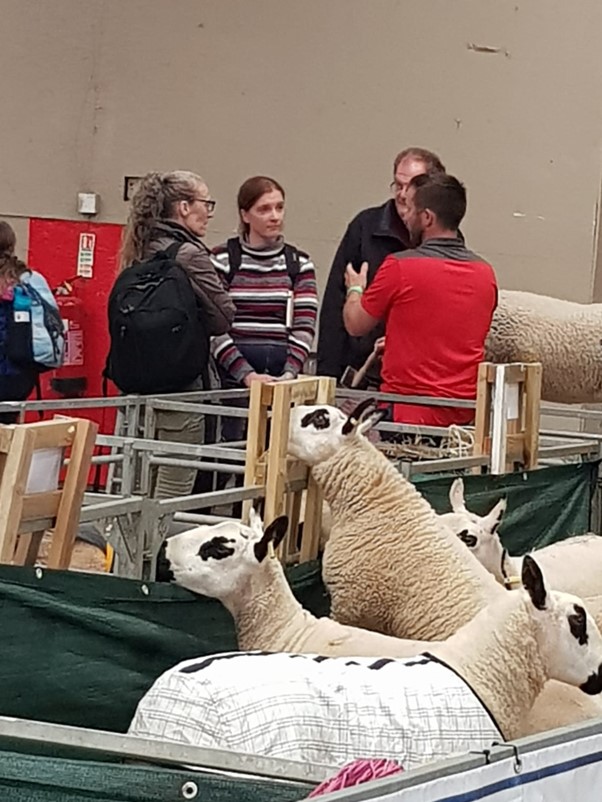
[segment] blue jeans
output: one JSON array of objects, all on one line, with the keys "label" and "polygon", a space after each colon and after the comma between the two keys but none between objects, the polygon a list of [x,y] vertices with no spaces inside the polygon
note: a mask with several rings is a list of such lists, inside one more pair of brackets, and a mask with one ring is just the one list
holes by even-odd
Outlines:
[{"label": "blue jeans", "polygon": [[[255,343],[244,343],[238,342],[237,346],[244,357],[256,373],[270,375],[276,377],[283,374],[288,350],[286,345],[279,345]],[[241,418],[223,417],[222,422],[222,441],[232,441],[244,439],[246,431],[246,421]],[[227,389],[237,389],[243,386],[231,377],[220,370],[220,375],[222,379],[222,388]],[[247,407],[248,401],[244,399],[233,399],[228,403],[234,406]]]}]

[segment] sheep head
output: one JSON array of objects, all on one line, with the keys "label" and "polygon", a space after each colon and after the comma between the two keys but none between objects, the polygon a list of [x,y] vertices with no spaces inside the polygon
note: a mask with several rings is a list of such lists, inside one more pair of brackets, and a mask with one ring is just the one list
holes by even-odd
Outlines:
[{"label": "sheep head", "polygon": [[540,567],[531,556],[527,555],[523,559],[522,580],[529,610],[534,626],[535,635],[548,677],[578,687],[587,694],[593,695],[602,692],[602,637],[595,622],[586,610],[581,599],[569,594],[548,590]]},{"label": "sheep head", "polygon": [[310,465],[316,465],[329,459],[346,443],[362,436],[388,413],[386,409],[374,410],[375,404],[374,399],[365,399],[348,415],[336,407],[329,405],[299,405],[291,408],[288,451],[292,456]]},{"label": "sheep head", "polygon": [[502,561],[504,554],[504,548],[501,542],[498,531],[507,505],[506,499],[502,499],[484,516],[480,516],[468,510],[465,503],[463,481],[460,477],[451,484],[449,496],[453,512],[439,515],[439,519],[458,537],[464,542],[483,566],[501,582],[503,582]]},{"label": "sheep head", "polygon": [[265,559],[271,547],[277,548],[288,529],[288,519],[285,515],[277,518],[264,530],[259,515],[252,509],[250,527],[235,521],[201,526],[168,538],[165,544],[164,561],[176,583],[195,593],[223,601],[242,587]]}]

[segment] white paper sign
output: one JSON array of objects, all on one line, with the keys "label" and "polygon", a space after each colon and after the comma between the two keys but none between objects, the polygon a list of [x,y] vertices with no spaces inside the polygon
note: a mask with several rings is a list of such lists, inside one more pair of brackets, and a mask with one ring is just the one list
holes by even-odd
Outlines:
[{"label": "white paper sign", "polygon": [[46,448],[33,451],[32,460],[26,488],[26,494],[53,491],[58,489],[60,468],[62,464],[63,454],[63,448]]},{"label": "white paper sign", "polygon": [[90,278],[93,276],[94,256],[96,235],[91,233],[81,233],[79,239],[77,270],[77,275],[86,278]]}]

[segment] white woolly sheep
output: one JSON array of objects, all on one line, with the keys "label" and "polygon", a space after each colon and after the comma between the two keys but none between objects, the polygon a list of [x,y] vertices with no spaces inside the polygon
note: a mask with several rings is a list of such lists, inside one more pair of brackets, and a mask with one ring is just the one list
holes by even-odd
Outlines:
[{"label": "white woolly sheep", "polygon": [[[506,506],[506,499],[501,499],[486,515],[481,516],[467,509],[464,500],[464,489],[462,477],[458,477],[452,482],[449,492],[449,496],[452,512],[438,514],[438,520],[444,524],[449,530],[471,548],[480,562],[484,564],[475,550],[477,543],[484,542],[496,533],[501,522]],[[491,572],[489,566],[485,565],[487,569]]]},{"label": "white woolly sheep", "polygon": [[[161,675],[140,701],[128,733],[207,747],[338,766],[358,757],[397,758],[407,770],[453,753],[485,749],[501,736],[509,740],[522,736],[524,719],[548,679],[553,678],[580,688],[585,694],[598,694],[602,689],[602,636],[578,598],[547,589],[541,572],[533,558],[526,558],[523,567],[524,591],[505,595],[477,614],[473,620],[428,654],[405,660],[362,658],[349,659],[307,655],[257,652],[225,653],[184,661]],[[226,544],[213,544],[221,554],[228,548]]]},{"label": "white woolly sheep", "polygon": [[[308,464],[331,509],[333,526],[323,559],[323,577],[331,596],[333,617],[343,623],[365,627],[403,638],[446,639],[489,602],[506,595],[505,591],[451,532],[442,527],[434,511],[423,497],[362,434],[378,419],[378,413],[363,420],[368,401],[362,403],[349,418],[335,407],[326,405],[298,406],[291,410],[289,453]],[[530,719],[530,732],[535,732],[601,715],[600,704],[584,704],[568,686],[550,682],[536,703]]]},{"label": "white woolly sheep", "polygon": [[550,402],[573,403],[589,403],[602,401],[602,304],[582,304],[522,291],[502,290],[499,294],[499,302],[494,315],[486,343],[485,359],[498,363],[521,362],[542,362],[542,398]]},{"label": "white woolly sheep", "polygon": [[[450,490],[450,498],[453,512],[437,513],[437,519],[450,531],[468,545],[473,544],[477,541],[485,540],[487,536],[497,530],[507,504],[505,499],[500,500],[486,516],[480,516],[468,510],[465,506],[461,508],[454,507],[453,495],[458,482],[462,485],[461,478],[452,483]],[[332,523],[330,509],[324,500],[323,505],[319,542],[321,551],[323,551],[329,536]],[[302,515],[304,511],[303,503],[301,509]],[[490,570],[487,564],[485,567]],[[482,564],[484,560],[479,560]]]},{"label": "white woolly sheep", "polygon": [[[357,424],[334,406],[300,406],[291,409],[289,453],[308,464],[331,510],[332,528],[323,557],[323,578],[331,596],[332,616],[342,623],[363,627],[399,637],[434,639],[446,638],[474,616],[475,611],[504,592],[493,578],[451,533],[443,534],[440,520],[429,503],[363,435],[373,421],[372,417]],[[428,589],[428,601],[425,605],[425,593]]]},{"label": "white woolly sheep", "polygon": [[200,526],[169,538],[164,544],[163,557],[164,566],[178,584],[197,594],[219,599],[233,616],[239,649],[246,651],[258,649],[276,652],[315,652],[328,656],[362,656],[397,657],[412,656],[433,644],[425,641],[399,639],[379,633],[344,625],[325,617],[317,618],[302,607],[293,594],[280,563],[274,553],[286,532],[288,520],[284,515],[276,519],[264,531],[260,516],[252,508],[249,527],[236,522],[225,522],[210,526]]},{"label": "white woolly sheep", "polygon": [[[602,618],[598,618],[598,611],[591,608],[602,598],[602,538],[592,532],[550,544],[532,552],[545,572],[548,583],[554,589],[577,595],[583,598],[596,619],[598,626],[602,625]],[[511,557],[501,542],[497,527],[505,506],[505,500],[499,501],[487,516],[481,517],[467,510],[465,503],[463,481],[460,477],[451,484],[450,497],[453,513],[447,514],[457,535],[498,582],[508,588],[520,584],[522,557]],[[467,523],[462,532],[462,521]]]}]

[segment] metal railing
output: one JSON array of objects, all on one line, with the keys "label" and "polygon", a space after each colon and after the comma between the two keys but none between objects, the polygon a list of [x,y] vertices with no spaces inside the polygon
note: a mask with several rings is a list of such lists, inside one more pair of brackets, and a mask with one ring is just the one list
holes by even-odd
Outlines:
[{"label": "metal railing", "polygon": [[[150,492],[155,472],[160,465],[191,468],[212,473],[244,474],[245,442],[188,444],[155,440],[157,411],[191,412],[216,417],[218,430],[223,416],[248,417],[248,408],[229,405],[230,401],[248,397],[247,390],[215,390],[156,397],[134,396],[0,403],[0,412],[18,409],[23,417],[28,412],[75,414],[79,411],[113,407],[119,414],[114,434],[100,433],[97,438],[97,446],[110,452],[95,455],[92,460],[94,465],[110,466],[106,493],[86,494],[80,522],[97,522],[116,550],[119,575],[146,578],[153,575],[157,553],[172,520],[182,523],[208,523],[228,519],[225,515],[201,514],[193,510],[222,506],[260,497],[265,489],[260,485],[207,492],[158,501],[152,498]],[[540,459],[541,465],[560,460],[600,460],[602,453],[602,435],[551,429],[541,429]],[[488,471],[488,456],[459,456],[399,463],[399,469],[408,479],[417,473]],[[602,419],[601,411],[544,406],[545,412],[555,416],[597,422]],[[382,431],[419,434],[445,434],[447,429],[381,422],[376,428]],[[342,389],[337,394],[337,399],[374,397],[378,401],[400,401],[400,396]],[[412,396],[401,399],[409,403],[450,404],[450,400]],[[459,406],[474,407],[474,402],[457,400]],[[599,491],[593,507],[602,509]],[[52,524],[40,520],[40,529]],[[294,489],[302,489],[303,485],[297,482]]]}]

